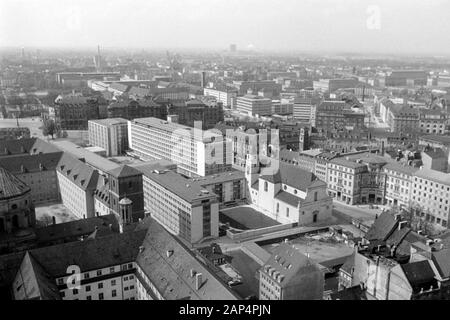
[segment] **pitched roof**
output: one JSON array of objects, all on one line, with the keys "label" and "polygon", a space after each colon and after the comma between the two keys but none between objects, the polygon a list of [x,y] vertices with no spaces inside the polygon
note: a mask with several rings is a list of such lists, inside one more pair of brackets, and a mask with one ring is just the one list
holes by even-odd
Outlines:
[{"label": "pitched roof", "polygon": [[365,238],[370,241],[376,240],[385,241],[388,237],[395,229],[398,223],[390,212],[385,211],[376,219],[367,233],[366,232]]},{"label": "pitched roof", "polygon": [[291,245],[283,243],[274,250],[272,255],[264,265],[261,270],[265,273],[273,278],[281,287],[285,287],[296,281],[297,275],[317,272],[321,272],[318,264],[314,262]]},{"label": "pitched roof", "polygon": [[28,192],[32,189],[28,186],[18,178],[12,174],[2,167],[0,167],[0,200],[8,199],[22,195]]},{"label": "pitched roof", "polygon": [[446,278],[450,277],[450,249],[445,249],[433,252],[432,251],[431,258],[432,260],[442,278]]},{"label": "pitched roof", "polygon": [[[222,283],[216,275],[196,259],[192,252],[160,225],[152,221],[149,225],[148,232],[142,244],[144,250],[138,254],[136,262],[144,272],[152,283],[165,299],[170,300],[180,299],[201,300],[233,300],[237,299],[236,295],[232,292],[226,284]],[[191,278],[191,270],[202,274],[202,283],[198,291],[196,288],[195,276]]]},{"label": "pitched roof", "polygon": [[432,269],[428,260],[422,260],[424,261],[419,261],[400,265],[408,280],[412,288],[414,293],[420,292],[421,289],[426,290],[430,289],[430,286],[433,286],[433,288],[437,288],[437,280],[435,279],[435,275],[433,269]]},{"label": "pitched roof", "polygon": [[98,171],[81,161],[71,155],[65,152],[58,163],[57,170],[62,174],[83,190],[92,189],[96,187],[99,175]]},{"label": "pitched roof", "polygon": [[0,140],[0,157],[15,155],[17,155],[47,153],[59,152],[60,150],[51,144],[37,138],[25,138],[27,139],[4,140]]},{"label": "pitched roof", "polygon": [[298,207],[299,203],[303,200],[302,199],[294,195],[284,191],[280,191],[276,194],[275,199],[276,199],[283,202],[295,207]]},{"label": "pitched roof", "polygon": [[31,256],[54,278],[60,277],[66,275],[68,266],[74,264],[78,265],[83,272],[122,264],[135,261],[138,253],[146,234],[146,229],[134,232],[116,233],[90,241],[82,241],[66,243],[32,250],[30,252]]},{"label": "pitched roof", "polygon": [[15,174],[30,172],[36,172],[41,170],[54,170],[62,156],[62,152],[60,150],[59,152],[38,154],[32,155],[28,154],[22,155],[18,155],[7,157],[0,157],[0,166],[12,173]]},{"label": "pitched roof", "polygon": [[260,178],[269,182],[277,184],[278,183],[282,183],[299,190],[304,191],[309,187],[311,187],[312,183],[317,180],[316,176],[312,173],[301,168],[300,167],[280,162],[279,166],[279,170],[273,175],[262,175]]},{"label": "pitched roof", "polygon": [[123,165],[121,166],[116,168],[112,170],[108,171],[111,175],[117,178],[128,177],[140,175],[142,175],[142,173],[138,170],[134,168],[127,165]]}]

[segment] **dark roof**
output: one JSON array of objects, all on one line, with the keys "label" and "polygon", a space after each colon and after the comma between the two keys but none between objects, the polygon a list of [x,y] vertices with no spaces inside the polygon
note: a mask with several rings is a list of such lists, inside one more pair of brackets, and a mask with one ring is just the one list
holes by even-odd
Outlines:
[{"label": "dark roof", "polygon": [[271,175],[266,175],[259,177],[262,179],[270,182],[275,184],[282,183],[302,191],[306,191],[308,187],[309,187],[317,180],[316,176],[312,173],[301,168],[297,166],[291,165],[281,162],[280,163],[280,168],[275,174]]},{"label": "dark roof", "polygon": [[433,252],[432,251],[431,258],[432,260],[442,278],[446,278],[450,277],[450,249],[445,249]]},{"label": "dark roof", "polygon": [[142,175],[142,173],[138,170],[132,167],[125,165],[123,165],[121,166],[109,171],[109,173],[113,176],[117,178],[128,177],[140,175]]},{"label": "dark roof", "polygon": [[420,292],[422,288],[424,290],[429,290],[431,285],[432,286],[437,289],[437,280],[435,279],[435,275],[433,270],[428,260],[422,260],[424,261],[419,261],[400,265],[406,276],[412,288],[414,293]]},{"label": "dark roof", "polygon": [[15,155],[33,154],[46,153],[50,153],[59,152],[60,150],[51,144],[37,138],[25,138],[27,139],[4,140],[0,140],[0,157]]},{"label": "dark roof", "polygon": [[99,175],[98,171],[93,168],[82,161],[78,159],[67,153],[64,153],[59,162],[56,170],[65,176],[83,190],[92,189],[96,187]]},{"label": "dark roof", "polygon": [[2,167],[0,167],[0,200],[8,199],[11,198],[23,195],[31,190],[27,185],[11,173]]},{"label": "dark roof", "polygon": [[394,230],[397,226],[398,222],[390,212],[386,211],[380,215],[374,222],[368,232],[366,233],[365,238],[370,241],[376,240],[385,241],[388,237]]},{"label": "dark roof", "polygon": [[47,153],[31,155],[30,154],[18,155],[7,157],[0,157],[0,166],[4,168],[13,174],[17,174],[31,172],[35,172],[43,170],[55,170],[59,161],[62,156],[63,152],[59,151],[60,152]]},{"label": "dark roof", "polygon": [[299,207],[298,206],[302,199],[296,196],[284,191],[280,191],[276,194],[275,199],[276,199],[283,202],[295,207]]},{"label": "dark roof", "polygon": [[308,257],[300,252],[291,245],[283,243],[274,250],[272,255],[264,265],[261,270],[265,273],[273,278],[282,287],[286,287],[295,282],[298,275],[303,274],[317,272],[321,272],[319,265],[308,258]]},{"label": "dark roof", "polygon": [[[45,227],[36,229],[35,231],[38,242],[44,242],[53,241],[70,237],[79,237],[93,233],[97,229],[102,229],[102,233],[105,234],[104,230],[108,234],[119,231],[117,219],[113,214],[83,219],[52,225]],[[110,230],[109,225],[113,225]]]},{"label": "dark roof", "polygon": [[362,289],[360,285],[348,288],[335,292],[331,293],[331,300],[367,300],[365,292],[366,291]]},{"label": "dark roof", "polygon": [[82,241],[66,243],[58,245],[36,249],[30,251],[31,256],[54,278],[65,276],[67,272],[67,267],[74,264],[78,265],[83,272],[118,265],[135,261],[146,234],[146,229],[134,232],[116,233],[90,241]]}]

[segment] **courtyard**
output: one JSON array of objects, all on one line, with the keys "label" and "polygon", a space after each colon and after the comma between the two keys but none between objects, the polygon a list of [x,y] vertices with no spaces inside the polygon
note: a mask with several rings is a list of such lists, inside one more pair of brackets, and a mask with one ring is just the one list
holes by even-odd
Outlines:
[{"label": "courtyard", "polygon": [[229,223],[230,227],[242,230],[256,229],[279,225],[280,223],[268,217],[262,213],[257,211],[249,206],[241,206],[227,209],[221,209],[219,213],[219,219],[221,223]]}]

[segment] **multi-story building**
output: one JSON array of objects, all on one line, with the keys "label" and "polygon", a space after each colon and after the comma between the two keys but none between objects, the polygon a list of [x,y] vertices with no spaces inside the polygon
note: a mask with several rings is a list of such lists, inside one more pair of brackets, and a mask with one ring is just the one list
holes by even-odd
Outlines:
[{"label": "multi-story building", "polygon": [[387,160],[378,156],[367,154],[359,154],[354,156],[338,157],[331,160],[328,165],[328,193],[336,200],[344,202],[348,204],[369,203],[384,203],[385,179],[383,167],[387,162]]},{"label": "multi-story building", "polygon": [[62,72],[56,74],[56,79],[57,83],[65,87],[74,87],[87,86],[89,80],[99,80],[99,81],[103,80],[116,81],[120,80],[120,73],[118,72]]},{"label": "multi-story building", "polygon": [[[235,293],[197,259],[195,255],[156,222],[150,219],[137,225],[138,230],[110,235],[97,238],[93,241],[80,241],[60,244],[48,247],[30,250],[25,254],[18,254],[9,258],[11,273],[6,282],[13,299],[18,300],[38,299],[43,300],[177,300],[181,299],[198,300],[208,299],[221,300],[236,300],[240,297]],[[72,282],[73,276],[72,270],[79,275],[78,281]]]},{"label": "multi-story building", "polygon": [[315,126],[320,129],[324,131],[341,130],[350,128],[353,130],[361,129],[365,128],[364,120],[366,115],[362,112],[357,112],[351,109],[347,103],[343,101],[324,101],[318,105],[316,109],[315,122]]},{"label": "multi-story building", "polygon": [[[36,220],[34,208],[31,197],[31,189],[25,183],[0,166],[0,190],[2,191],[0,195],[0,234],[15,232],[20,229],[24,229],[32,227],[35,225]],[[0,247],[4,247],[2,243]]]},{"label": "multi-story building", "polygon": [[152,97],[153,100],[162,101],[180,101],[178,100],[184,101],[189,99],[189,87],[184,87],[151,88],[147,88],[133,87],[128,91],[128,96],[133,99],[143,99],[147,98]]},{"label": "multi-story building", "polygon": [[261,81],[233,81],[233,86],[237,88],[238,92],[238,96],[242,96],[247,94],[250,89],[254,94],[263,89],[267,91],[271,91],[273,97],[279,96],[282,90],[282,85],[270,80],[263,80]]},{"label": "multi-story building", "polygon": [[24,182],[31,190],[31,198],[34,204],[50,203],[60,201],[60,194],[56,174],[57,165],[62,155],[61,151],[52,145],[37,138],[29,138],[31,139],[9,140],[0,141],[0,166],[4,168]]},{"label": "multi-story building", "polygon": [[271,172],[264,174],[265,168],[261,169],[256,157],[248,156],[245,173],[246,177],[248,190],[247,194],[248,200],[256,206],[262,213],[275,220],[281,223],[297,223],[300,225],[308,224],[328,219],[331,215],[332,199],[327,193],[326,188],[326,183],[316,178],[314,174],[301,169],[295,166],[280,162],[276,172]]},{"label": "multi-story building", "polygon": [[413,179],[413,186],[411,196],[411,205],[415,214],[431,224],[438,230],[440,230],[448,228],[449,215],[450,211],[450,174],[445,174],[441,172],[429,169],[423,169],[415,171]]},{"label": "multi-story building", "polygon": [[144,164],[133,167],[143,173],[145,209],[148,214],[172,233],[184,239],[190,243],[196,243],[206,238],[213,238],[218,236],[218,227],[219,219],[217,196],[213,193],[204,188],[196,181],[185,178],[179,174],[167,169],[159,164]]},{"label": "multi-story building", "polygon": [[111,119],[95,120],[89,120],[88,124],[89,138],[89,143],[93,146],[97,146],[103,148],[106,152],[106,156],[110,157],[123,154],[128,148],[128,120],[121,118],[109,118]]},{"label": "multi-story building", "polygon": [[391,74],[385,77],[385,85],[394,87],[413,86],[427,86],[428,72],[421,70],[393,70]]},{"label": "multi-story building", "polygon": [[267,98],[260,97],[255,95],[248,94],[237,98],[237,108],[236,106],[237,111],[244,113],[250,116],[256,116],[272,115],[272,100]]},{"label": "multi-story building", "polygon": [[121,118],[129,120],[132,120],[136,118],[153,117],[163,119],[167,116],[167,108],[162,105],[157,103],[150,99],[143,99],[135,100],[124,98],[116,102],[112,102],[107,108],[107,112],[108,118]]},{"label": "multi-story building", "polygon": [[419,113],[419,118],[420,132],[422,133],[442,135],[447,133],[447,115],[444,111],[437,109],[422,109]]},{"label": "multi-story building", "polygon": [[204,88],[204,95],[206,96],[210,96],[215,97],[217,101],[222,102],[224,107],[232,108],[235,106],[237,95],[237,90],[233,88],[225,87],[218,87],[216,88]]},{"label": "multi-story building", "polygon": [[99,175],[98,171],[69,154],[65,152],[62,156],[57,165],[57,178],[62,202],[67,209],[78,218],[80,219],[93,217],[95,215],[94,194],[97,184]]},{"label": "multi-story building", "polygon": [[324,274],[319,265],[297,250],[295,246],[283,243],[273,250],[272,255],[259,271],[259,298],[262,300],[322,300],[324,288]]},{"label": "multi-story building", "polygon": [[216,132],[205,131],[166,121],[155,118],[142,118],[131,121],[129,127],[129,146],[132,151],[144,160],[148,160],[163,159],[172,161],[178,165],[178,171],[188,176],[204,176],[229,170],[232,164],[231,155],[231,143],[225,140],[219,130]]},{"label": "multi-story building", "polygon": [[329,92],[333,92],[339,89],[349,88],[353,88],[357,85],[358,81],[359,80],[351,78],[349,79],[322,79],[318,81],[314,81],[313,86],[315,90],[319,90],[324,92],[328,91]]},{"label": "multi-story building", "polygon": [[391,206],[408,209],[411,205],[410,201],[413,187],[413,177],[418,168],[412,167],[405,164],[395,163],[387,163],[383,169],[386,177],[386,181],[385,188],[386,188],[385,195],[386,203]]},{"label": "multi-story building", "polygon": [[59,97],[55,100],[55,104],[54,108],[55,112],[55,120],[63,130],[88,130],[88,120],[99,119],[100,117],[99,107],[100,103],[98,98],[94,98],[77,96],[67,96],[63,97]]},{"label": "multi-story building", "polygon": [[170,103],[172,102],[165,103],[161,103],[166,106],[168,114],[173,115],[177,115],[178,119],[178,123],[191,127],[194,127],[196,121],[201,121],[202,125],[202,129],[206,130],[214,127],[218,123],[224,121],[224,116],[222,104],[210,104],[208,105],[201,101],[197,99],[192,99],[192,100]]}]

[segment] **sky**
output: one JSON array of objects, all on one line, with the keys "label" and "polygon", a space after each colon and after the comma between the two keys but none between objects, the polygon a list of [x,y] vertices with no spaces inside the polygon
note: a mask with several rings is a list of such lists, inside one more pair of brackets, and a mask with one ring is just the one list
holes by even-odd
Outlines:
[{"label": "sky", "polygon": [[257,50],[284,51],[306,51],[372,53],[399,53],[418,54],[425,53],[450,54],[450,42],[448,38],[450,30],[450,0],[0,0],[0,47],[95,47],[99,44],[103,47],[150,48],[227,49],[232,42],[242,49],[252,47]]}]

